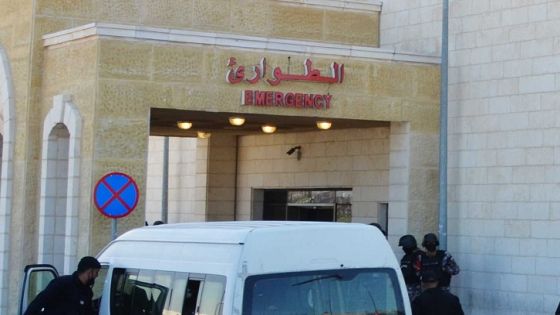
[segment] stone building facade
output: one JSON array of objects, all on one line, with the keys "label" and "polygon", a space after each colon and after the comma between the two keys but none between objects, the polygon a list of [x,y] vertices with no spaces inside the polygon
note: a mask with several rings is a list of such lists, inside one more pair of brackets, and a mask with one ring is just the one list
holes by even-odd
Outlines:
[{"label": "stone building facade", "polygon": [[[483,0],[479,1],[450,1],[449,142],[449,249],[461,264],[462,270],[454,284],[469,314],[552,314],[560,301],[560,272],[557,267],[560,262],[560,214],[558,189],[560,82],[560,2],[537,0],[525,1]],[[381,18],[381,47],[438,54],[441,14],[441,2],[428,0],[416,1],[412,4],[389,0],[384,2]],[[411,31],[416,32],[414,37],[409,36]]]},{"label": "stone building facade", "polygon": [[[265,216],[261,196],[266,189],[319,189],[352,191],[352,214],[344,219],[357,222],[376,221],[380,204],[388,205],[387,223],[391,241],[407,231],[419,235],[437,228],[437,153],[439,98],[439,59],[424,54],[398,52],[380,48],[382,5],[376,0],[301,1],[297,0],[209,0],[163,1],[131,0],[105,1],[91,0],[69,1],[64,0],[22,1],[0,0],[0,100],[2,147],[2,166],[0,186],[0,314],[16,314],[22,266],[38,262],[55,264],[64,274],[72,271],[79,256],[96,253],[111,239],[111,222],[95,208],[93,193],[96,183],[107,173],[120,172],[130,175],[139,186],[139,203],[131,215],[118,220],[118,233],[144,225],[151,200],[149,178],[149,149],[155,136],[193,137],[200,125],[213,136],[189,142],[191,159],[184,160],[191,198],[182,198],[191,207],[183,212],[177,206],[174,221],[259,219]],[[255,84],[226,82],[226,74],[231,70],[240,79],[239,65],[256,70],[266,58],[266,74]],[[242,106],[241,96],[248,90],[265,91],[263,102],[278,102],[274,95],[284,95],[285,106]],[[226,123],[230,115],[245,116],[247,123],[236,130]],[[307,94],[322,97],[319,108],[300,106]],[[332,130],[318,132],[314,125],[317,119],[332,121]],[[279,130],[273,135],[262,135],[260,124],[273,123]],[[193,130],[178,130],[177,120],[192,120]],[[284,152],[295,146],[301,146],[301,157],[289,156]],[[277,78],[280,85],[268,85],[264,80]],[[344,65],[344,71],[337,71],[333,64]],[[314,65],[304,66],[308,58]],[[180,184],[175,193],[181,195]]]}]

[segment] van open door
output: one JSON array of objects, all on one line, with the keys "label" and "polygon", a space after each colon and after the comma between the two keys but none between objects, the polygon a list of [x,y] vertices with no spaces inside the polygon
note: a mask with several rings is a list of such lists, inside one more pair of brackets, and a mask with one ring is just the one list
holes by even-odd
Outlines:
[{"label": "van open door", "polygon": [[31,301],[33,301],[38,294],[46,288],[46,287],[51,281],[59,276],[56,268],[51,265],[45,264],[36,264],[32,265],[27,265],[24,270],[24,277],[21,296],[20,298],[19,313],[17,314],[21,315],[24,313]]}]

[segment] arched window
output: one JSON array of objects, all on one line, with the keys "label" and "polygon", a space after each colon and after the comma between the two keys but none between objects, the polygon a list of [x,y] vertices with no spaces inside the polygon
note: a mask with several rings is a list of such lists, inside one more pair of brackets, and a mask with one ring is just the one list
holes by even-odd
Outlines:
[{"label": "arched window", "polygon": [[43,129],[43,136],[41,178],[40,214],[39,223],[39,242],[38,255],[40,263],[50,263],[67,274],[72,271],[76,264],[78,233],[77,235],[79,191],[79,171],[81,124],[81,118],[78,111],[72,103],[69,96],[60,95],[54,98],[54,105],[46,117]]},{"label": "arched window", "polygon": [[41,182],[44,186],[41,195],[41,201],[42,201],[40,218],[41,222],[39,233],[39,255],[41,263],[46,263],[54,266],[59,270],[64,270],[65,243],[66,227],[66,221],[68,178],[68,162],[69,132],[65,125],[58,123],[49,133],[47,146],[42,148],[47,149],[47,159],[43,161],[43,166],[46,173],[45,180]]}]

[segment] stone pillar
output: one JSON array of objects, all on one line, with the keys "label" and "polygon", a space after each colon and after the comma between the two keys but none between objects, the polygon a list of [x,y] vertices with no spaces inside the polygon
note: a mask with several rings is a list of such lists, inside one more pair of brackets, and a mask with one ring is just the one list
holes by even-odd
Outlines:
[{"label": "stone pillar", "polygon": [[425,134],[418,131],[411,130],[411,123],[392,122],[391,126],[390,145],[390,178],[389,201],[389,228],[391,244],[396,244],[399,237],[405,234],[414,234],[418,239],[428,232],[437,232],[438,211],[438,136],[433,134]]},{"label": "stone pillar", "polygon": [[236,136],[228,135],[213,134],[209,139],[200,140],[197,150],[197,185],[196,189],[197,207],[205,210],[206,221],[224,221],[235,220],[234,214],[235,210],[236,163],[237,147]]},{"label": "stone pillar", "polygon": [[388,227],[390,244],[397,244],[393,240],[398,238],[402,235],[408,233],[409,203],[410,155],[410,144],[409,123],[392,122],[390,128],[390,153],[389,190],[389,210]]},{"label": "stone pillar", "polygon": [[[130,176],[137,184],[139,191],[139,199],[135,209],[128,216],[117,219],[117,229],[118,235],[134,228],[144,226],[145,218],[147,166],[146,162],[147,158],[149,135],[149,105],[155,103],[159,90],[149,84],[126,81],[120,84],[116,84],[110,80],[100,80],[95,119],[90,127],[94,134],[91,156],[84,156],[82,163],[87,164],[87,159],[91,157],[91,186],[84,190],[90,194],[92,193],[96,183],[105,175],[112,172],[121,172]],[[89,216],[90,253],[96,253],[111,240],[111,219],[101,215],[89,197],[87,213],[82,213]],[[133,104],[136,106],[123,106],[123,104]]]}]

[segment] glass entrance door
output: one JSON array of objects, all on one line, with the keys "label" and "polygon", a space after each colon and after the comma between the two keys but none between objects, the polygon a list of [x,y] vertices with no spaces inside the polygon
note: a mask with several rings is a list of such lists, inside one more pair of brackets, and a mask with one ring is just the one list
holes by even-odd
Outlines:
[{"label": "glass entrance door", "polygon": [[[347,188],[334,189],[268,189],[260,191],[262,197],[254,199],[253,219],[260,220],[314,221],[329,222],[352,222],[352,206],[351,201],[352,193],[351,189]],[[263,200],[257,203],[255,200]]]}]

